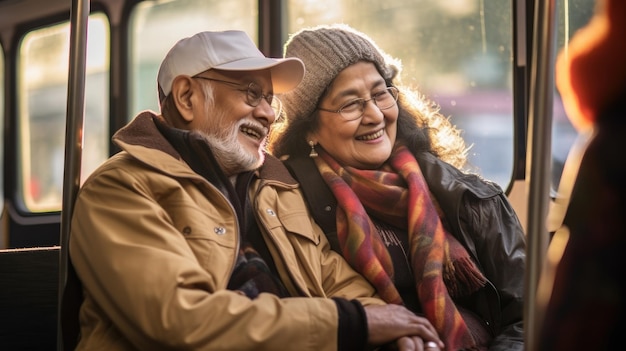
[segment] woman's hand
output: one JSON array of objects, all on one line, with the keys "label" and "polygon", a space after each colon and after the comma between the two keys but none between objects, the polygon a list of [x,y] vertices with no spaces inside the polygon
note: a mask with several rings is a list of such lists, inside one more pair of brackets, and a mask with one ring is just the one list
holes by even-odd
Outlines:
[{"label": "woman's hand", "polygon": [[443,350],[444,346],[432,324],[426,318],[418,316],[404,307],[399,305],[383,305],[381,306],[366,306],[365,310],[367,318],[368,330],[368,344],[374,346],[383,345],[395,341],[399,350],[404,351],[416,350],[419,351],[434,351]]},{"label": "woman's hand", "polygon": [[440,345],[444,345],[433,341],[424,341],[422,338],[415,336],[411,337],[403,337],[397,340],[395,344],[396,346],[395,350],[402,351],[439,351],[444,348],[440,348]]}]

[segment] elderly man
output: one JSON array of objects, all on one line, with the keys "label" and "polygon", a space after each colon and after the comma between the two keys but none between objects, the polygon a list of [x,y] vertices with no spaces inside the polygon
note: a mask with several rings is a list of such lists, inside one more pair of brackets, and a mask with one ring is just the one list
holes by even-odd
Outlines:
[{"label": "elderly man", "polygon": [[301,60],[266,58],[243,31],[201,32],[178,42],[167,54],[159,70],[158,81],[161,115],[144,111],[112,138],[122,151],[109,159],[85,182],[78,195],[71,225],[70,257],[83,286],[84,299],[80,311],[81,337],[77,349],[124,350],[360,350],[398,340],[399,348],[422,350],[422,340],[438,349],[444,347],[429,322],[398,305],[384,305],[370,285],[330,249],[324,235],[310,217],[297,184],[278,160],[265,154],[264,149],[271,125],[281,113],[281,103],[273,94],[287,91],[299,84],[305,72]]}]

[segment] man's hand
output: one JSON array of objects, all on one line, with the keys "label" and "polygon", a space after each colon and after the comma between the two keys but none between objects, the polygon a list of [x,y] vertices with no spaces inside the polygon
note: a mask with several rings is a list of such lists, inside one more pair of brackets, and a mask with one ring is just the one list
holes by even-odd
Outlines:
[{"label": "man's hand", "polygon": [[425,318],[416,315],[403,306],[390,304],[381,306],[365,306],[368,326],[368,344],[374,346],[380,346],[398,340],[396,344],[400,350],[424,350],[424,345],[429,342],[435,342],[439,350],[444,350],[444,345],[432,324]]}]

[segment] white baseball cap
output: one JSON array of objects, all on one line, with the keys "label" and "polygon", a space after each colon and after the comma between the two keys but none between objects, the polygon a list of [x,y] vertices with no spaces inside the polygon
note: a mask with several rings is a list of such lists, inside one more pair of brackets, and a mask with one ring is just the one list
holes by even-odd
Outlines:
[{"label": "white baseball cap", "polygon": [[296,87],[303,78],[305,69],[301,60],[297,58],[271,58],[265,57],[245,32],[236,30],[227,31],[209,31],[201,32],[177,42],[169,51],[162,62],[158,74],[158,86],[161,100],[170,93],[173,80],[180,75],[194,76],[210,69],[217,69],[231,71],[245,71],[270,69],[274,93],[283,93]]}]

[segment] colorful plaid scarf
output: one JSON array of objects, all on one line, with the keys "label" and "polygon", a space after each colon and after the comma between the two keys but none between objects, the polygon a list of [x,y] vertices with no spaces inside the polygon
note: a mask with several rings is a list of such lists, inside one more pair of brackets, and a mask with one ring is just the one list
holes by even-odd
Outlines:
[{"label": "colorful plaid scarf", "polygon": [[380,170],[363,170],[341,166],[323,150],[319,151],[320,156],[315,159],[317,166],[338,201],[337,216],[337,233],[343,254],[350,264],[376,287],[380,296],[389,303],[402,304],[402,300],[392,281],[393,267],[389,254],[369,216],[408,231],[411,264],[415,277],[417,293],[424,313],[434,326],[446,344],[446,350],[470,350],[476,347],[474,339],[451,297],[470,294],[485,284],[486,279],[474,264],[463,246],[451,235],[445,231],[436,207],[433,203],[418,163],[406,147],[401,146],[395,149],[387,163]]}]

